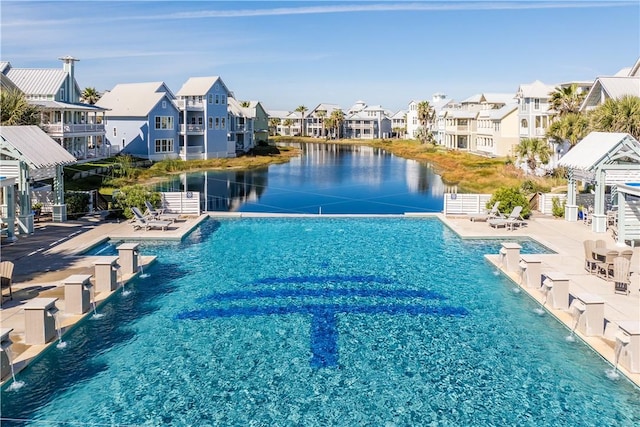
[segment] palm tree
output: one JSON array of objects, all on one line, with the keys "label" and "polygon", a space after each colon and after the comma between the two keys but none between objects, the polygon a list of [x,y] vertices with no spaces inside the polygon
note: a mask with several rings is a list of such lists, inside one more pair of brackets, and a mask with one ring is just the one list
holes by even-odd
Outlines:
[{"label": "palm tree", "polygon": [[635,139],[640,139],[640,97],[636,96],[629,95],[616,99],[609,99],[599,106],[594,109],[590,114],[590,130],[594,131],[615,132],[622,132],[631,134]]},{"label": "palm tree", "polygon": [[288,135],[291,135],[291,127],[293,124],[294,123],[292,119],[285,119],[284,123],[283,124],[288,130]]},{"label": "palm tree", "polygon": [[341,137],[340,132],[341,127],[345,119],[344,112],[339,109],[335,109],[331,114],[330,118],[332,119],[334,126],[336,129],[336,133],[338,140]]},{"label": "palm tree", "polygon": [[322,125],[322,129],[321,136],[325,137],[325,119],[327,115],[327,111],[323,110],[318,110],[316,114],[317,114],[317,116],[320,120]]},{"label": "palm tree", "polygon": [[428,141],[434,141],[433,137],[430,132],[428,128],[428,124],[432,122],[435,115],[434,109],[430,105],[428,101],[421,101],[418,105],[417,109],[418,113],[417,117],[421,124],[421,128],[417,131],[416,135],[420,141],[424,144]]},{"label": "palm tree", "polygon": [[571,113],[577,113],[579,110],[583,100],[584,100],[585,94],[578,91],[578,87],[576,83],[569,86],[563,87],[556,87],[554,91],[550,93],[549,106],[549,110],[554,110],[561,116]]},{"label": "palm tree", "polygon": [[551,149],[547,143],[543,140],[538,138],[523,138],[515,148],[515,152],[518,157],[526,162],[527,165],[531,172],[534,174],[539,164],[545,164],[549,163],[552,154]]},{"label": "palm tree", "polygon": [[297,107],[295,111],[301,113],[301,136],[305,136],[304,121],[304,113],[308,110],[306,106],[302,105],[301,105]]},{"label": "palm tree", "polygon": [[0,123],[5,126],[37,125],[39,121],[39,110],[36,106],[29,104],[23,93],[18,90],[5,90],[0,91]]},{"label": "palm tree", "polygon": [[277,133],[277,129],[281,122],[281,119],[276,117],[269,119],[269,127],[271,132],[272,130],[272,136],[275,136]]},{"label": "palm tree", "polygon": [[577,113],[568,113],[562,116],[561,116],[550,125],[546,131],[546,137],[554,140],[558,142],[563,142],[568,141],[571,147],[575,146],[577,143],[587,135],[589,131],[588,127],[589,121],[585,114]]},{"label": "palm tree", "polygon": [[241,101],[240,104],[241,107],[246,108],[250,107],[250,101]]},{"label": "palm tree", "polygon": [[97,90],[93,87],[86,87],[81,94],[81,102],[89,104],[94,105],[100,98],[101,97]]}]

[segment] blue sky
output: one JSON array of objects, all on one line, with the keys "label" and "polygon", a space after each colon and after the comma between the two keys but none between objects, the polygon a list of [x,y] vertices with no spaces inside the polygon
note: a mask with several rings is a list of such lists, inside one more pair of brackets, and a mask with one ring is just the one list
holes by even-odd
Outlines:
[{"label": "blue sky", "polygon": [[292,110],[301,104],[311,108],[324,101],[348,108],[358,100],[395,111],[407,108],[408,101],[428,99],[437,91],[459,100],[481,92],[515,92],[519,84],[540,80],[549,85],[574,80],[592,80],[599,75],[610,75],[633,64],[640,55],[640,1],[466,1],[281,1],[185,1],[57,1],[47,2],[2,0],[0,5],[1,59],[19,68],[61,68],[60,56],[71,55],[79,59],[75,76],[81,88],[92,86],[101,91],[120,83],[163,81],[176,93],[189,77],[219,75],[240,100],[261,100],[268,109]]}]

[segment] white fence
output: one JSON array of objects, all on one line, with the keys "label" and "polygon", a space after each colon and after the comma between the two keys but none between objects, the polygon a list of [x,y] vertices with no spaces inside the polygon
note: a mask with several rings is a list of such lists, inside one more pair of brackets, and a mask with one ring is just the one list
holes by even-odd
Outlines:
[{"label": "white fence", "polygon": [[567,198],[566,194],[541,193],[538,198],[538,210],[543,214],[548,215],[552,215],[553,199],[557,197],[559,202],[561,206],[565,202]]},{"label": "white fence", "polygon": [[470,194],[444,193],[444,214],[447,215],[470,214],[484,212],[487,210],[486,205],[492,195],[490,194]]},{"label": "white fence", "polygon": [[161,192],[163,209],[168,212],[189,215],[200,215],[200,193],[188,191],[189,192]]}]

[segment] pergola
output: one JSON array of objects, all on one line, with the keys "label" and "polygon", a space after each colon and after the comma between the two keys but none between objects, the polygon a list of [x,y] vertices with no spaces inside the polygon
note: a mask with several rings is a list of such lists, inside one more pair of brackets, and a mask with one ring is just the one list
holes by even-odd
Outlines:
[{"label": "pergola", "polygon": [[[585,181],[595,184],[595,198],[592,228],[593,232],[607,232],[607,218],[605,210],[605,190],[607,186],[612,186],[612,194],[618,192],[618,187],[628,188],[629,184],[640,183],[640,142],[628,133],[591,132],[565,155],[559,162],[559,166],[567,167],[569,177],[567,199],[567,204],[565,208],[565,220],[570,221],[577,221],[576,187],[577,181]],[[626,211],[625,206],[620,206],[620,196],[618,196],[618,229],[633,227],[635,221],[640,221],[640,217]],[[622,202],[626,200],[623,195]]]},{"label": "pergola", "polygon": [[64,200],[63,166],[76,163],[76,159],[41,129],[37,126],[1,126],[0,131],[0,174],[3,178],[2,193],[2,206],[3,216],[2,221],[8,225],[7,235],[12,239],[17,224],[19,231],[26,234],[33,234],[33,216],[31,206],[31,181],[53,178],[54,199],[53,214],[53,220],[60,222],[66,221],[66,207]]}]

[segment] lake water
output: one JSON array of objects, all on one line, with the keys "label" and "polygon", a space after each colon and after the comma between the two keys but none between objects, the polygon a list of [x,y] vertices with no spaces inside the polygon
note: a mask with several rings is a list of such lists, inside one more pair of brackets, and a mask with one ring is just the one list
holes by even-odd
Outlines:
[{"label": "lake water", "polygon": [[201,193],[202,209],[208,211],[345,214],[401,214],[407,212],[442,212],[445,186],[440,178],[429,165],[397,157],[383,150],[369,147],[326,144],[303,143],[298,145],[304,154],[286,163],[249,171],[214,171],[182,174],[157,186],[157,191],[192,191]]}]

